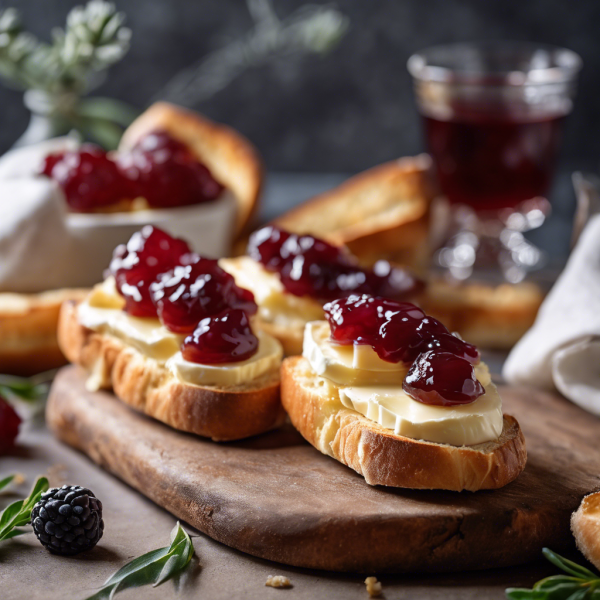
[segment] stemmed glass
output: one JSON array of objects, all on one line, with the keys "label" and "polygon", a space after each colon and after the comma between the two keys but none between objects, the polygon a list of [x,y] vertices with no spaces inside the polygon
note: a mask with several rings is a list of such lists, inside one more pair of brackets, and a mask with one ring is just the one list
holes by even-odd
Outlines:
[{"label": "stemmed glass", "polygon": [[455,44],[433,47],[414,54],[408,61],[408,69],[413,77],[417,106],[422,116],[426,142],[434,163],[440,188],[449,205],[445,240],[436,255],[438,265],[456,279],[490,277],[511,282],[522,281],[530,270],[540,266],[544,255],[522,235],[525,231],[541,226],[551,208],[546,197],[555,168],[563,121],[572,108],[578,73],[582,64],[579,56],[570,50],[521,42]]}]

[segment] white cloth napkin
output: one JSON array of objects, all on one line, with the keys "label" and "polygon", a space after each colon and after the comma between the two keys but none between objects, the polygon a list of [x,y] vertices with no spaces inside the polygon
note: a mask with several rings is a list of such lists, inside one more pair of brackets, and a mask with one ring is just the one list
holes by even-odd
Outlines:
[{"label": "white cloth napkin", "polygon": [[557,388],[563,395],[590,412],[600,416],[600,215],[596,215],[587,225],[571,255],[565,268],[541,307],[534,325],[512,350],[504,366],[503,375],[509,383],[527,384],[548,389]]}]

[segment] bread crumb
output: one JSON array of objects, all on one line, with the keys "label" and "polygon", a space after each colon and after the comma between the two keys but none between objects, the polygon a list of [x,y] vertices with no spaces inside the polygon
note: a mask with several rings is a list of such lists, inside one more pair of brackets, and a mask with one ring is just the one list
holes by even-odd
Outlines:
[{"label": "bread crumb", "polygon": [[288,577],[279,575],[275,576],[269,575],[265,585],[270,587],[279,588],[291,588],[292,586],[291,582]]},{"label": "bread crumb", "polygon": [[366,589],[368,593],[370,598],[378,597],[382,594],[382,584],[378,581],[376,577],[370,576],[365,579]]}]

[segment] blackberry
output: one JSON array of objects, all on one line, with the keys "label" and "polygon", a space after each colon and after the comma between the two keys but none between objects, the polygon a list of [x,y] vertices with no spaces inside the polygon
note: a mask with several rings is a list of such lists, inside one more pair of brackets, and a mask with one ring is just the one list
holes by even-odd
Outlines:
[{"label": "blackberry", "polygon": [[93,548],[103,535],[104,524],[102,518],[102,504],[89,489],[78,486],[65,486],[61,488],[53,488],[44,493],[41,498],[32,509],[31,520],[35,534],[43,545],[52,553],[64,555],[71,555]]}]

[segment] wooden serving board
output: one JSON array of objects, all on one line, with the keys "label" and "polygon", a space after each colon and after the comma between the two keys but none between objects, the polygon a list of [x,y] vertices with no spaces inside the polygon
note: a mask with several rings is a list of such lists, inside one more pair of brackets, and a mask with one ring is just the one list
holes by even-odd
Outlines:
[{"label": "wooden serving board", "polygon": [[312,448],[289,426],[242,442],[221,444],[178,432],[133,411],[107,392],[91,393],[84,389],[84,375],[75,367],[66,367],[59,373],[52,388],[47,409],[48,425],[61,440],[86,453],[90,458],[181,519],[224,544],[259,557],[291,565],[328,570],[364,572],[457,571],[514,565],[538,558],[543,545],[561,552],[574,544],[569,529],[570,516],[586,493],[600,489],[600,421],[559,397],[528,389],[501,387],[505,410],[519,419],[527,441],[529,460],[523,475],[501,490],[472,493],[402,490],[368,486],[362,477]]}]

